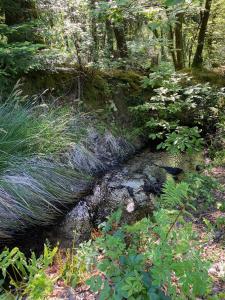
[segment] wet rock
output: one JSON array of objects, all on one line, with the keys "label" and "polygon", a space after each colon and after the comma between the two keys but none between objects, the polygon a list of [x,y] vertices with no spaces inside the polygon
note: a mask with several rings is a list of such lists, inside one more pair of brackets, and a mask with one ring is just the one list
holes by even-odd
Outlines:
[{"label": "wet rock", "polygon": [[[72,245],[74,243],[78,244],[85,240],[86,240],[90,239],[92,228],[93,228],[88,208],[85,202],[79,202],[72,211],[68,213],[59,227],[54,230],[56,232],[54,232],[56,236],[61,243],[62,247],[68,247]],[[54,236],[54,234],[51,235]]]},{"label": "wet rock", "polygon": [[68,246],[75,239],[76,243],[86,240],[90,237],[92,229],[96,227],[100,224],[105,221],[107,217],[119,208],[122,208],[122,222],[133,222],[149,214],[151,214],[154,208],[154,200],[156,195],[161,191],[162,185],[166,179],[166,173],[162,169],[152,165],[152,163],[150,155],[143,154],[138,156],[138,159],[133,159],[117,169],[106,174],[96,182],[93,193],[83,198],[81,202],[66,216],[64,220],[59,226],[58,234],[57,238],[61,241],[63,246]]}]

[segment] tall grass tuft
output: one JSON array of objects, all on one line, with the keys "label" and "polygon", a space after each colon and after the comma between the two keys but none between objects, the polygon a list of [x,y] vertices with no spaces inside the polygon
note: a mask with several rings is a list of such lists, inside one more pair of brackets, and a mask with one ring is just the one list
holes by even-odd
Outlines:
[{"label": "tall grass tuft", "polygon": [[40,107],[37,106],[31,109],[30,105],[22,106],[17,103],[14,98],[9,98],[6,102],[0,105],[0,171],[16,159],[29,156],[36,154],[47,154],[61,151],[64,148],[72,142],[73,138],[73,134],[70,132],[69,127],[72,121],[72,116],[67,111],[60,109],[41,111]]},{"label": "tall grass tuft", "polygon": [[43,226],[52,224],[68,205],[77,201],[90,187],[91,181],[91,177],[86,176],[79,173],[65,165],[50,162],[45,160],[27,162],[23,165],[18,165],[8,174],[4,174],[0,179],[0,238],[8,237],[12,234],[16,232],[22,231],[27,228],[33,226]]},{"label": "tall grass tuft", "polygon": [[94,175],[99,172],[105,171],[117,162],[122,160],[134,151],[133,147],[122,139],[114,136],[106,130],[102,135],[94,128],[95,118],[81,113],[69,113],[68,109],[50,109],[45,105],[40,106],[20,105],[21,96],[18,91],[14,91],[7,101],[0,105],[0,242],[6,239],[11,239],[14,235],[34,226],[44,226],[53,224],[69,205],[77,202],[83,195],[89,191],[92,184]]}]

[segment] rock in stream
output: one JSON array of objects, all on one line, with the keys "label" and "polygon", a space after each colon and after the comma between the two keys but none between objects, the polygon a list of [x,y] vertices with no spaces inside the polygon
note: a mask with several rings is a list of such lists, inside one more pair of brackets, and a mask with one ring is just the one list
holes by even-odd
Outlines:
[{"label": "rock in stream", "polygon": [[50,240],[59,241],[63,247],[69,247],[73,243],[78,244],[90,238],[92,230],[105,220],[113,212],[119,208],[123,208],[122,221],[127,222],[133,222],[151,213],[154,208],[154,197],[160,193],[162,186],[166,179],[167,174],[163,169],[153,165],[152,157],[152,153],[145,152],[132,159],[122,166],[112,171],[105,174],[102,178],[97,181],[91,194],[81,199],[77,205],[70,211],[59,225],[55,227],[51,234]]}]

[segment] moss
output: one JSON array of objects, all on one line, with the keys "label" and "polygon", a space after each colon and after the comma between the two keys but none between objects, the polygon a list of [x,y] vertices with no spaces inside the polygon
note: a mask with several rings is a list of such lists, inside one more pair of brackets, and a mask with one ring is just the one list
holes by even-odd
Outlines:
[{"label": "moss", "polygon": [[110,80],[114,80],[125,84],[129,86],[130,90],[132,90],[133,93],[139,93],[141,89],[141,75],[133,71],[112,70],[111,71],[110,69],[107,73],[105,70],[105,76]]},{"label": "moss", "polygon": [[110,99],[111,91],[108,83],[106,79],[104,79],[102,75],[99,71],[91,70],[87,70],[87,71],[82,81],[83,89],[83,96],[85,105],[90,107],[90,106],[95,109],[102,108],[106,105],[107,101]]},{"label": "moss", "polygon": [[51,69],[41,70],[32,70],[22,78],[23,85],[22,89],[24,94],[27,95],[39,94],[46,90],[53,91],[55,95],[61,95],[65,92],[71,91],[72,92],[75,88],[75,80],[78,75],[78,71],[76,69],[66,68],[59,68],[61,69],[49,70]]},{"label": "moss", "polygon": [[128,107],[137,104],[139,100],[144,98],[144,92],[141,86],[141,75],[133,71],[111,70],[100,71],[92,68],[88,68],[81,70],[76,66],[69,68],[63,67],[53,70],[42,70],[30,71],[24,78],[23,92],[28,95],[39,94],[48,89],[50,95],[57,96],[66,94],[61,101],[73,103],[78,97],[78,76],[80,77],[81,89],[81,94],[83,101],[84,107],[87,111],[102,109],[108,111],[110,110],[110,106],[115,104],[117,110],[114,114],[126,123],[130,117]]},{"label": "moss", "polygon": [[94,105],[94,107],[102,107],[102,105],[106,105],[110,100],[117,101],[126,103],[127,97],[132,96],[138,95],[142,91],[141,84],[141,76],[133,71],[111,70],[100,71],[98,70],[89,69],[86,74],[83,86],[84,94],[84,98],[86,102]]},{"label": "moss", "polygon": [[208,82],[212,84],[216,85],[219,87],[223,87],[225,84],[225,74],[221,73],[219,70],[219,68],[210,70],[206,69],[188,69],[182,70],[192,76],[194,81],[199,83],[204,83]]}]

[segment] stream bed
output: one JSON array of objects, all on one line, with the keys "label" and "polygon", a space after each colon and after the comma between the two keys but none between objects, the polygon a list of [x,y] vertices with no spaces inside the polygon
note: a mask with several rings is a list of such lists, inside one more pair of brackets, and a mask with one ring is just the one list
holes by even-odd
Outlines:
[{"label": "stream bed", "polygon": [[195,156],[183,155],[172,155],[165,152],[157,152],[151,151],[148,147],[131,156],[127,161],[114,167],[103,175],[96,177],[91,192],[80,198],[66,215],[50,226],[30,229],[23,234],[17,236],[11,246],[19,246],[24,252],[29,253],[31,249],[39,254],[42,251],[44,243],[48,240],[53,244],[60,243],[61,246],[66,248],[71,246],[75,242],[77,245],[82,242],[91,238],[91,233],[100,223],[104,222],[109,215],[120,207],[123,211],[122,219],[126,222],[133,222],[153,212],[155,199],[160,193],[163,185],[167,178],[173,178],[162,166],[177,167],[183,169],[184,173],[180,174],[178,180],[182,179],[185,173],[195,171],[197,165],[203,161],[202,155]]}]

